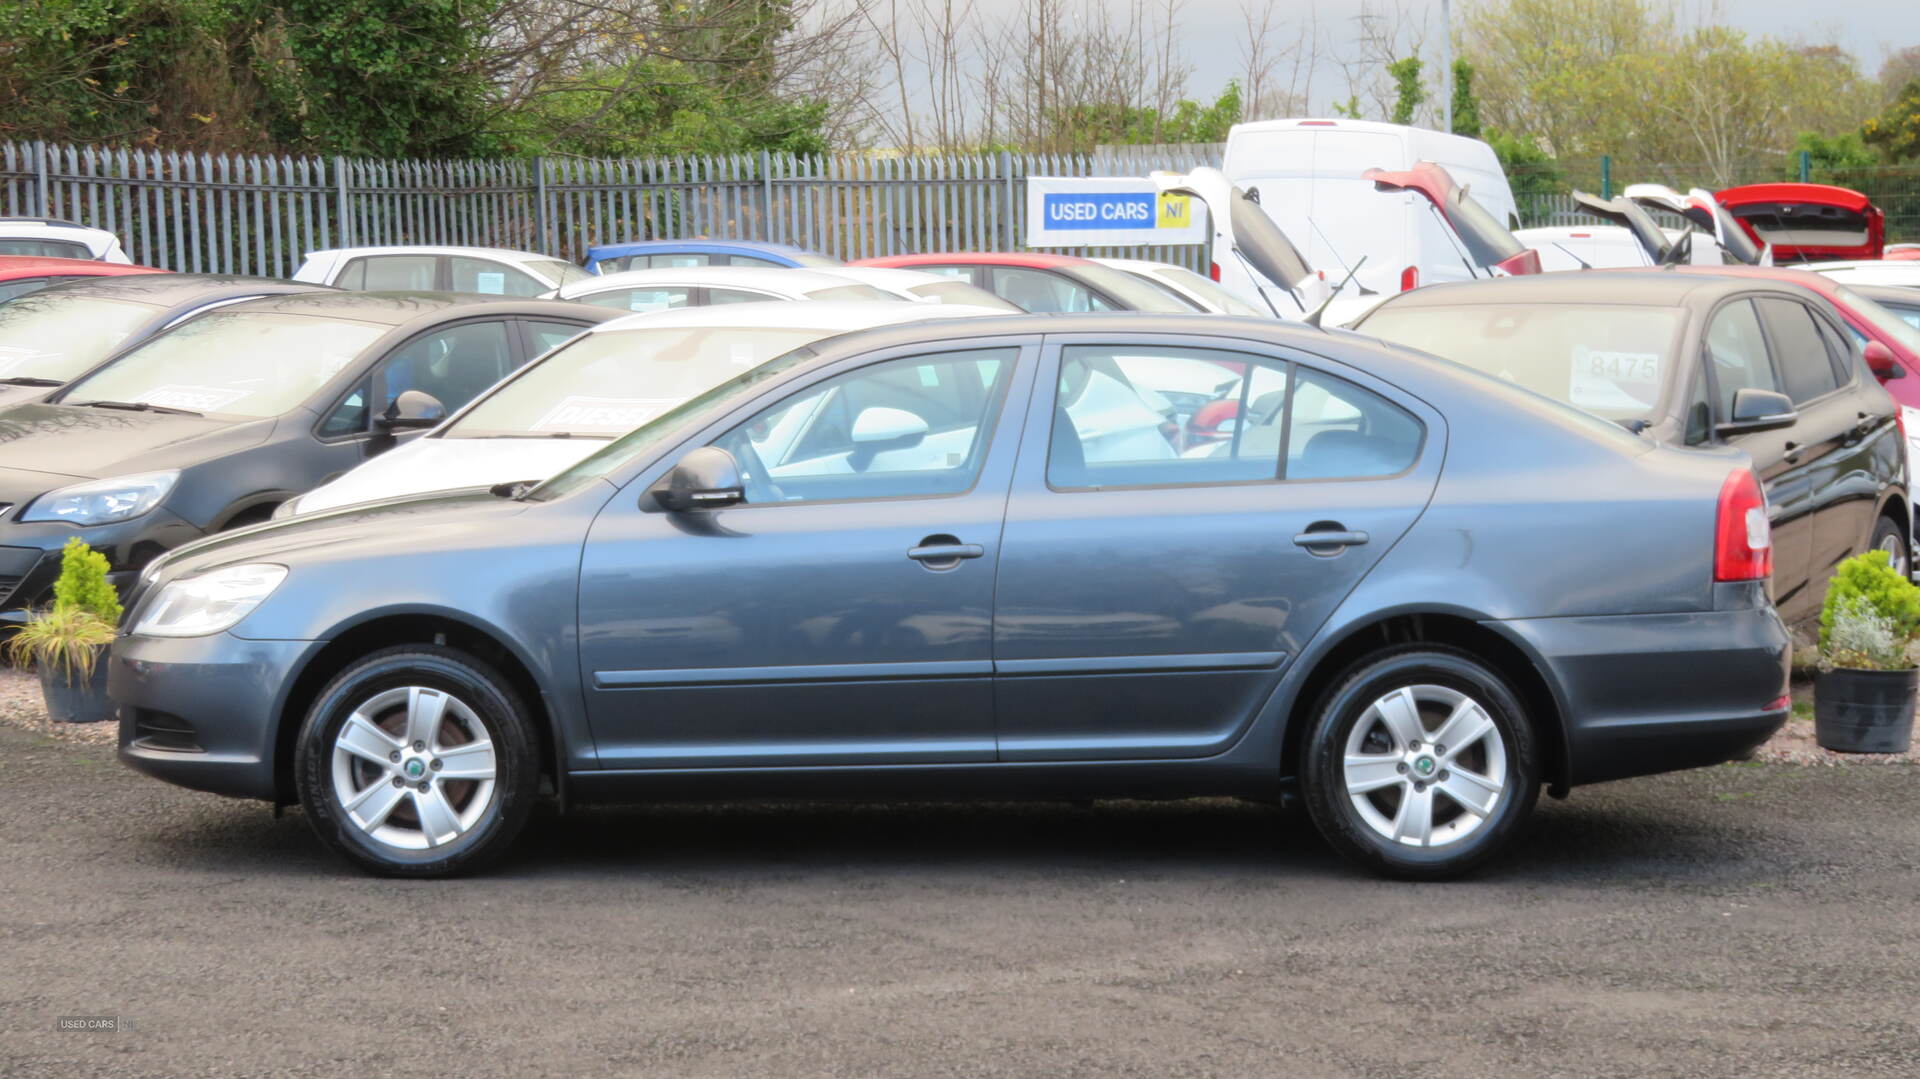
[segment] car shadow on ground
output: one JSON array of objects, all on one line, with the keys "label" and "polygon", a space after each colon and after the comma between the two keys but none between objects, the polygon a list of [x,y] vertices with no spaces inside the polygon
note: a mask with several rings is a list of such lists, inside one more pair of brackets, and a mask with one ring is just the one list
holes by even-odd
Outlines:
[{"label": "car shadow on ground", "polygon": [[[590,807],[562,816],[545,807],[535,815],[511,853],[486,874],[498,878],[598,878],[647,875],[789,878],[814,872],[898,877],[949,871],[1061,874],[1292,878],[1363,877],[1325,846],[1305,813],[1225,798],[1159,802],[854,804],[804,803]],[[1735,884],[1748,879],[1777,879],[1795,860],[1756,825],[1613,803],[1545,802],[1510,849],[1474,875],[1485,882],[1553,882],[1572,878],[1638,888],[1652,878]],[[157,823],[144,837],[174,867],[224,873],[335,875],[346,868],[320,846],[297,807],[282,816],[237,809],[182,832]]]}]

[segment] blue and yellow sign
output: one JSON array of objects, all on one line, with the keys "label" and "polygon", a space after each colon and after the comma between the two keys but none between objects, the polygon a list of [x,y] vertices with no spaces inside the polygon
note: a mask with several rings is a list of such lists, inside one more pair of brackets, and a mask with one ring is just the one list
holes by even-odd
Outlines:
[{"label": "blue and yellow sign", "polygon": [[1150,180],[1129,178],[1080,178],[1029,177],[1027,245],[1032,247],[1170,245],[1201,243],[1207,240],[1189,196],[1158,193]]}]

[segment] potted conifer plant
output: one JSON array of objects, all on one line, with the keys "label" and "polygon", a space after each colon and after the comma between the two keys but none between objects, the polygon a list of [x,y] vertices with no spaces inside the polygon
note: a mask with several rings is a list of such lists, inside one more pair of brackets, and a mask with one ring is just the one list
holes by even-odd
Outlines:
[{"label": "potted conifer plant", "polygon": [[54,586],[54,602],[50,608],[36,613],[7,644],[15,663],[36,665],[49,715],[55,722],[94,722],[113,718],[114,708],[106,693],[106,664],[100,662],[104,650],[113,640],[121,609],[116,592],[107,578],[108,560],[76,537],[63,548],[61,572]]},{"label": "potted conifer plant", "polygon": [[1830,582],[1820,618],[1820,667],[1815,679],[1815,734],[1821,747],[1842,752],[1901,753],[1909,749],[1920,680],[1913,656],[1915,641],[1920,638],[1920,589],[1891,567],[1888,553],[1875,549],[1842,562]]}]

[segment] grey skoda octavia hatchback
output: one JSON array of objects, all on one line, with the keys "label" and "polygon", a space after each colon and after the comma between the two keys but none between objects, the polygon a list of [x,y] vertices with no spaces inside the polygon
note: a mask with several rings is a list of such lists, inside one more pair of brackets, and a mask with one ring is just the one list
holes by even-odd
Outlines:
[{"label": "grey skoda octavia hatchback", "polygon": [[1547,790],[1726,760],[1765,739],[1786,717],[1787,635],[1765,592],[1772,554],[1764,502],[1747,458],[1736,450],[1676,451],[1482,373],[1352,335],[1214,316],[1095,315],[942,321],[868,330],[810,344],[695,396],[542,483],[341,508],[219,535],[173,551],[145,569],[109,663],[124,762],[171,783],[302,806],[323,842],[371,871],[412,876],[448,875],[502,853],[548,790],[565,803],[807,796],[1054,798],[1215,795],[1302,799],[1332,845],[1376,872],[1427,879],[1466,871],[1507,844]]}]

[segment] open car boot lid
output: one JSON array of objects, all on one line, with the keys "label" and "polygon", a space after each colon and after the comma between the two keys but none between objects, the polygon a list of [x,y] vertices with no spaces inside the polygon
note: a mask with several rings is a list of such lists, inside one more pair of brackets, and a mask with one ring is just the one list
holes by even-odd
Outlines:
[{"label": "open car boot lid", "polygon": [[1496,271],[1510,275],[1537,274],[1543,270],[1538,252],[1522,244],[1510,230],[1471,197],[1467,188],[1460,186],[1442,165],[1422,160],[1407,170],[1393,171],[1376,168],[1365,171],[1361,177],[1372,182],[1379,191],[1411,191],[1426,197],[1479,269],[1491,276]]}]

